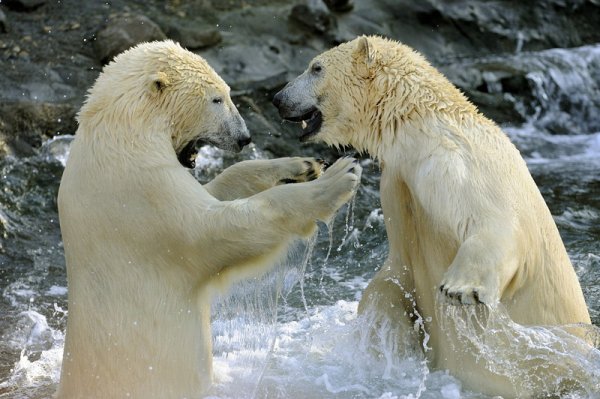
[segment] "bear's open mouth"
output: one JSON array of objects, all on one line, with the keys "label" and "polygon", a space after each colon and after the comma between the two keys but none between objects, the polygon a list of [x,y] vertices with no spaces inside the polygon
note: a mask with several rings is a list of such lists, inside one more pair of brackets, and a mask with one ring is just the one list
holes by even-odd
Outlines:
[{"label": "bear's open mouth", "polygon": [[191,169],[195,169],[195,160],[198,153],[197,144],[198,140],[191,140],[177,155],[178,159],[181,165],[187,168]]},{"label": "bear's open mouth", "polygon": [[304,114],[300,116],[296,117],[288,117],[284,119],[294,122],[301,122],[302,132],[299,138],[301,142],[307,141],[318,133],[321,127],[322,123],[322,114],[318,108],[314,107]]}]

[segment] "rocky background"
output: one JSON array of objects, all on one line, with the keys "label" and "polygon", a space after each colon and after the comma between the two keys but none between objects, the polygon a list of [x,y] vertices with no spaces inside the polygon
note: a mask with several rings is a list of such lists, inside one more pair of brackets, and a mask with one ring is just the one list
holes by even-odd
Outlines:
[{"label": "rocky background", "polygon": [[[564,134],[574,130],[573,113],[585,114],[586,131],[600,131],[600,97],[597,86],[589,88],[590,92],[571,92],[565,82],[555,82],[555,87],[540,87],[535,72],[548,73],[548,63],[563,68],[560,52],[538,53],[546,49],[575,47],[600,42],[600,0],[450,0],[298,0],[294,1],[272,0],[114,0],[106,1],[44,0],[0,0],[0,156],[27,156],[35,153],[43,141],[56,135],[76,133],[75,116],[84,99],[87,88],[92,84],[104,64],[116,54],[139,42],[170,38],[205,57],[232,87],[234,100],[240,109],[259,147],[277,156],[298,152],[293,125],[281,123],[270,100],[275,92],[289,80],[302,71],[313,56],[328,48],[362,34],[379,34],[400,40],[422,52],[473,100],[485,114],[503,124],[519,124],[538,109],[531,102],[536,90],[543,89],[551,95],[570,97],[563,106],[549,110],[554,116],[545,129],[552,133]],[[600,82],[600,60],[599,56],[583,60],[581,68],[586,69]],[[301,152],[312,152],[316,147],[307,146]]]}]

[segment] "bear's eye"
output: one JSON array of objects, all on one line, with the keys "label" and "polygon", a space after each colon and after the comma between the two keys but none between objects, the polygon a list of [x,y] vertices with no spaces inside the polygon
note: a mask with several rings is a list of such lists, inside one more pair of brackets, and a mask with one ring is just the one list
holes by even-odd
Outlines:
[{"label": "bear's eye", "polygon": [[153,82],[156,90],[160,92],[160,91],[164,90],[165,86],[164,82],[161,81],[161,80],[157,80]]},{"label": "bear's eye", "polygon": [[314,64],[311,69],[313,73],[320,73],[322,70],[322,66],[319,64]]},{"label": "bear's eye", "polygon": [[211,101],[215,104],[221,104],[223,101],[224,100],[220,97],[216,97],[218,98],[215,98]]}]

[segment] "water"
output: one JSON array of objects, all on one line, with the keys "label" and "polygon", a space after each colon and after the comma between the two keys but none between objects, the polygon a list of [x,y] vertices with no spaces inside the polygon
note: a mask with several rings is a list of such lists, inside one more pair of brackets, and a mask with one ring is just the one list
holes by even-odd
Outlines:
[{"label": "water", "polygon": [[[331,226],[323,225],[311,245],[298,245],[288,259],[266,276],[238,284],[229,296],[216,299],[213,312],[214,363],[218,379],[210,393],[214,398],[462,398],[481,398],[486,396],[464,390],[459,381],[445,372],[431,370],[419,350],[404,349],[401,356],[395,355],[393,330],[382,324],[375,342],[368,337],[363,327],[372,321],[357,316],[356,308],[362,291],[388,254],[378,192],[379,168],[371,161],[363,158],[363,180],[352,210],[342,209]],[[47,142],[36,157],[0,159],[0,338],[0,398],[49,398],[58,383],[67,313],[66,278],[55,200],[71,137],[66,136]],[[516,101],[528,122],[505,129],[520,149],[557,222],[584,291],[594,324],[600,327],[600,129],[597,122],[599,97],[594,98],[599,80],[593,69],[600,46],[519,55],[521,62],[537,65],[527,77],[535,97]],[[510,323],[500,309],[492,312],[490,331],[513,334],[518,350],[536,348],[535,356],[568,366],[568,370],[577,370],[578,389],[570,398],[599,398],[600,367],[598,351],[567,350],[557,353],[554,344],[574,345],[578,342],[559,329],[525,328]],[[195,175],[203,183],[236,160],[266,157],[259,147],[251,147],[236,157],[207,146],[201,151]],[[493,352],[495,334],[486,334],[474,343],[487,349],[487,361],[500,372],[513,373],[502,353]],[[474,340],[473,330],[478,328],[475,313],[464,327],[465,339]],[[571,372],[564,368],[555,377],[566,378]],[[459,310],[445,308],[450,318]]]}]

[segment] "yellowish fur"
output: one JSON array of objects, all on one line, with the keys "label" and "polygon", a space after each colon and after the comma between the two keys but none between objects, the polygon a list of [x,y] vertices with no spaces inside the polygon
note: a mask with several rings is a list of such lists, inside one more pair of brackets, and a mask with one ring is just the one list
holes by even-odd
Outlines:
[{"label": "yellowish fur", "polygon": [[448,369],[470,389],[506,397],[535,395],[536,390],[517,392],[511,380],[491,373],[476,361],[478,353],[455,336],[451,330],[442,331],[438,317],[440,304],[436,298],[463,306],[479,301],[492,306],[501,302],[515,322],[525,325],[562,325],[572,323],[591,323],[580,286],[552,217],[519,152],[497,125],[479,113],[474,105],[420,55],[406,45],[378,37],[360,37],[316,56],[307,70],[278,94],[280,113],[292,115],[295,107],[317,107],[322,113],[322,127],[314,138],[335,146],[350,146],[379,160],[382,168],[381,200],[390,248],[388,259],[364,292],[358,311],[374,311],[393,319],[403,334],[414,335],[412,319],[420,315],[430,339],[428,356],[435,368]]},{"label": "yellowish fur", "polygon": [[[69,294],[69,313],[58,398],[201,398],[213,380],[210,317],[211,292],[225,288],[238,279],[266,272],[284,253],[292,240],[311,235],[318,220],[326,220],[353,195],[359,180],[360,167],[349,158],[338,161],[316,180],[308,181],[309,170],[318,175],[321,167],[314,159],[296,158],[243,162],[228,169],[206,186],[201,186],[179,162],[175,153],[196,137],[227,147],[235,146],[236,134],[248,133],[229,96],[229,88],[202,58],[169,41],[142,44],[118,56],[100,75],[80,113],[78,130],[59,189],[58,206],[66,259]],[[280,185],[291,178],[301,183]],[[227,126],[238,126],[238,133]]]}]

